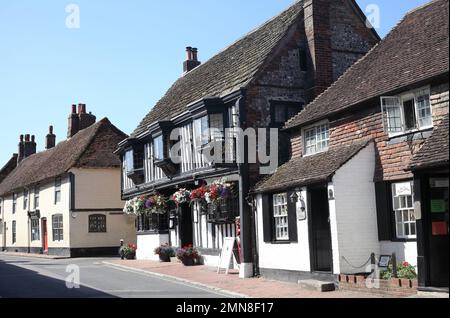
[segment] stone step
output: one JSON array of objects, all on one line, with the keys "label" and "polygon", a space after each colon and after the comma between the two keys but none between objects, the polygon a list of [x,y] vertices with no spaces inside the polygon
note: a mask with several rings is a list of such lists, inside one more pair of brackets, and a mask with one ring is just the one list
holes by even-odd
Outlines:
[{"label": "stone step", "polygon": [[335,289],[335,284],[334,282],[330,282],[315,280],[299,280],[298,283],[299,287],[305,290],[313,291],[326,292],[334,291]]}]

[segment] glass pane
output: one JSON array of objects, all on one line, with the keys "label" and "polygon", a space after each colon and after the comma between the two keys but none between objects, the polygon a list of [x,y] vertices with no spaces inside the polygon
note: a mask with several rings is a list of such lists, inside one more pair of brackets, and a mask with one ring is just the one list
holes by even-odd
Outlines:
[{"label": "glass pane", "polygon": [[397,223],[396,227],[397,231],[397,237],[404,237],[404,234],[403,227],[402,223]]},{"label": "glass pane", "polygon": [[408,130],[416,128],[416,121],[415,110],[414,99],[410,99],[403,102],[404,115],[405,123],[405,128]]},{"label": "glass pane", "polygon": [[411,227],[410,232],[411,230],[411,235],[416,235],[416,224],[414,223],[409,224],[411,225]]},{"label": "glass pane", "polygon": [[404,225],[404,234],[405,236],[409,236],[410,234],[409,227],[409,223],[405,224]]}]

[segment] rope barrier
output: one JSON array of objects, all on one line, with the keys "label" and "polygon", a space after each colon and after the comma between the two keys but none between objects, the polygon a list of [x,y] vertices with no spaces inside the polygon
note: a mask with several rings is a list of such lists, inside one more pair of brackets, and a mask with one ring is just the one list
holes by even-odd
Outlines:
[{"label": "rope barrier", "polygon": [[366,265],[370,263],[371,262],[371,258],[373,257],[369,256],[368,260],[361,266],[355,266],[350,263],[343,255],[342,258],[350,267],[351,267],[355,269],[360,269],[366,267]]}]

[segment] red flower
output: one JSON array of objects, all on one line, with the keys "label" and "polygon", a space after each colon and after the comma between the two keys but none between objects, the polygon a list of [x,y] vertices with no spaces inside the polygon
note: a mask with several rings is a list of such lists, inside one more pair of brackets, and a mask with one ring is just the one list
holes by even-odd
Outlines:
[{"label": "red flower", "polygon": [[405,262],[402,263],[402,266],[407,267],[411,266],[410,265],[409,263],[405,261]]}]

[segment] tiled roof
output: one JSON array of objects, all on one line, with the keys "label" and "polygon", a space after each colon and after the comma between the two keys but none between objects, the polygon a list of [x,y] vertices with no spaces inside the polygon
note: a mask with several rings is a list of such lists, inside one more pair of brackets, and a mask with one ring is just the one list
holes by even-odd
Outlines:
[{"label": "tiled roof", "polygon": [[320,95],[299,114],[286,123],[285,128],[292,128],[310,123],[347,109],[362,102],[442,74],[448,73],[449,69],[449,11],[448,0],[436,0],[407,14],[399,24],[379,43],[364,57],[347,70],[333,85]]},{"label": "tiled roof", "polygon": [[0,183],[5,179],[12,170],[14,170],[17,165],[18,156],[17,154],[13,154],[11,158],[0,170]]},{"label": "tiled roof", "polygon": [[144,132],[149,125],[157,121],[168,120],[186,111],[189,104],[196,102],[206,97],[221,97],[246,86],[250,82],[276,46],[299,17],[303,9],[303,1],[297,1],[293,6],[236,42],[206,62],[177,80],[141,122],[132,134],[133,138]]},{"label": "tiled roof", "polygon": [[444,118],[434,130],[431,137],[426,140],[422,147],[414,156],[412,161],[410,165],[410,170],[415,170],[429,168],[446,165],[448,168],[449,162],[449,115],[447,114]]},{"label": "tiled roof", "polygon": [[259,183],[255,188],[255,192],[269,192],[292,187],[302,186],[319,182],[325,182],[341,167],[348,161],[369,144],[370,140],[366,140],[347,145],[343,145],[332,147],[327,151],[319,154],[292,159],[283,166],[279,167],[275,173]]},{"label": "tiled roof", "polygon": [[0,184],[0,195],[4,195],[14,191],[66,173],[70,169],[74,167],[120,167],[121,163],[119,157],[113,153],[118,143],[128,136],[114,126],[106,117],[95,124],[77,133],[71,138],[61,142],[53,148],[30,156],[21,161],[18,165]]}]

